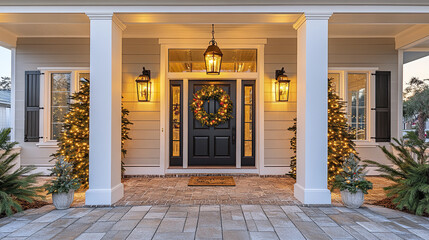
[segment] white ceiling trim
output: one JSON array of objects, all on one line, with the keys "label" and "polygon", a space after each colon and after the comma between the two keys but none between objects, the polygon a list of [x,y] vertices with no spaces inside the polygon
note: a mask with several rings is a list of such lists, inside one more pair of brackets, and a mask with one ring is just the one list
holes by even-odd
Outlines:
[{"label": "white ceiling trim", "polygon": [[188,6],[170,6],[166,5],[162,6],[1,6],[1,13],[81,13],[90,12],[94,13],[98,12],[107,13],[105,12],[117,13],[305,13],[331,12],[336,13],[429,13],[429,6],[407,5],[386,5],[380,4],[378,5],[327,5],[323,6],[319,5],[255,5],[230,6],[226,5],[220,6],[200,6],[196,5]]},{"label": "white ceiling trim", "polygon": [[[243,45],[243,44],[248,45],[256,45],[267,44],[267,39],[220,39],[216,38],[216,42],[218,42],[218,44],[223,44],[234,45],[238,44]],[[168,45],[175,44],[185,44],[190,45],[188,44],[194,45],[203,44],[205,47],[208,43],[208,38],[204,39],[159,39],[159,44],[164,44]]]},{"label": "white ceiling trim", "polygon": [[17,38],[16,34],[13,33],[1,27],[0,28],[0,46],[7,48],[12,48],[16,47]]},{"label": "white ceiling trim", "polygon": [[429,40],[429,25],[423,25],[425,26],[417,25],[409,28],[401,32],[395,36],[395,48],[398,49],[406,49],[414,47],[419,44],[428,40]]}]

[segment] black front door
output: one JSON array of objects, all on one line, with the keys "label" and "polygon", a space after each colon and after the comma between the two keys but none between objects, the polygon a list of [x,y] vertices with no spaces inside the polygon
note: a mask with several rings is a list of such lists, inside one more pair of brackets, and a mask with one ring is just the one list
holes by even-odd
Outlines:
[{"label": "black front door", "polygon": [[[194,113],[189,110],[189,157],[188,166],[235,166],[236,164],[236,110],[236,81],[199,81],[189,81],[189,103],[192,103],[193,99],[193,94],[201,89],[203,85],[216,85],[220,87],[228,93],[234,105],[233,112],[233,118],[224,123],[214,127],[202,126],[200,122],[194,119]],[[218,111],[219,103],[213,100],[204,102],[204,109],[209,113],[214,113]]]}]

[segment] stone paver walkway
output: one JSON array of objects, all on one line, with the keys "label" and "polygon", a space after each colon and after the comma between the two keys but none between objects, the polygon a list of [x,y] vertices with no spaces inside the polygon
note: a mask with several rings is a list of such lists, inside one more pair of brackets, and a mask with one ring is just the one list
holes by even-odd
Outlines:
[{"label": "stone paver walkway", "polygon": [[65,210],[53,210],[52,204],[42,208],[29,210],[7,218],[0,219],[0,239],[62,239],[88,239],[92,240],[103,239],[226,239],[236,240],[245,239],[261,239],[265,240],[274,239],[386,239],[392,240],[399,239],[429,239],[429,218],[420,217],[385,208],[370,206],[356,210],[352,210],[342,207],[305,207],[294,205],[182,205],[167,206],[131,206],[100,208],[73,208]]}]

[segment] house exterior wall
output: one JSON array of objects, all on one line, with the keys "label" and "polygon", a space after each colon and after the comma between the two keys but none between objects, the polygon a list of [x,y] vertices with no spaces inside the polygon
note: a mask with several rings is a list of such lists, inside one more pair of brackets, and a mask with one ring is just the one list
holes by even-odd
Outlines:
[{"label": "house exterior wall", "polygon": [[16,96],[15,123],[15,139],[21,147],[21,165],[34,165],[38,167],[42,167],[53,166],[49,161],[51,159],[50,155],[54,152],[54,148],[40,148],[33,142],[24,142],[24,111],[25,105],[24,101],[25,97],[24,90],[25,92],[25,71],[35,70],[39,67],[89,67],[89,38],[19,38],[17,42],[16,51],[16,75],[15,92]]},{"label": "house exterior wall", "polygon": [[[133,139],[126,142],[128,152],[124,161],[128,167],[148,166],[155,167],[160,165],[160,46],[157,39],[123,38],[123,73],[122,86],[123,104],[130,112],[129,119],[135,124],[131,126],[130,137]],[[289,166],[292,153],[289,142],[293,134],[286,129],[291,126],[296,115],[296,101],[297,43],[295,37],[286,39],[268,39],[265,48],[265,73],[264,77],[265,91],[264,103],[265,129],[264,135],[265,149],[265,166]],[[89,38],[19,38],[17,43],[16,60],[16,139],[22,148],[21,161],[23,165],[35,165],[41,167],[50,166],[50,156],[56,148],[40,148],[34,143],[24,143],[24,72],[30,70],[35,70],[39,67],[89,67]],[[391,71],[392,75],[392,136],[398,136],[397,127],[398,93],[397,85],[398,63],[397,51],[394,46],[394,39],[338,39],[329,39],[329,67],[333,68],[362,67],[377,67],[382,71]],[[153,91],[151,102],[137,102],[136,89],[134,80],[141,72],[143,66],[151,70]],[[291,81],[289,102],[275,102],[274,77],[274,71],[284,67]],[[363,159],[371,159],[385,162],[385,158],[379,148],[373,146],[358,146],[357,150]]]},{"label": "house exterior wall", "polygon": [[[287,39],[268,39],[265,48],[265,80],[265,105],[264,107],[265,121],[264,125],[265,129],[264,135],[265,147],[264,156],[265,154],[265,166],[290,166],[290,157],[294,154],[290,147],[290,140],[293,136],[293,132],[286,130],[293,125],[293,120],[296,116],[297,100],[296,76],[297,70],[297,42],[296,38],[289,38]],[[275,71],[283,67],[285,68],[286,73],[291,81],[289,100],[288,102],[275,102]]]},{"label": "house exterior wall", "polygon": [[[296,38],[290,38],[286,39],[268,39],[265,49],[265,113],[265,166],[290,166],[290,158],[293,153],[289,148],[289,143],[292,133],[286,129],[293,125],[293,120],[296,116],[296,107],[297,91],[296,76],[297,68],[296,61],[297,57],[296,42]],[[377,68],[381,71],[391,71],[391,132],[393,137],[400,136],[397,128],[398,124],[398,53],[395,49],[395,40],[391,38],[331,38],[329,41],[329,68]],[[289,102],[275,102],[274,76],[275,70],[281,69],[284,66],[291,83]],[[375,144],[359,144],[356,148],[362,159],[369,159],[382,162],[386,162],[387,160],[381,150]],[[380,143],[381,147],[389,144]]]},{"label": "house exterior wall", "polygon": [[[329,40],[329,68],[350,67],[377,67],[379,71],[391,71],[391,137],[398,137],[399,135],[397,127],[398,125],[398,53],[395,49],[395,38],[360,38],[356,39],[334,38]],[[387,159],[379,148],[373,145],[359,144],[356,149],[362,159],[369,159],[386,163]],[[385,143],[378,143],[382,146],[389,146]],[[373,110],[370,114],[374,114]],[[375,137],[374,135],[368,137]]]},{"label": "house exterior wall", "polygon": [[[131,167],[136,166],[150,166],[152,167],[160,165],[160,83],[159,79],[160,75],[160,46],[157,39],[143,39],[125,38],[123,41],[123,77],[122,82],[123,102],[123,106],[130,111],[129,120],[134,123],[131,127],[130,136],[133,139],[126,142],[125,146],[128,152],[124,160],[123,160],[126,165]],[[152,94],[150,102],[137,102],[135,78],[141,74],[143,66],[151,70],[152,88],[151,94]]]}]

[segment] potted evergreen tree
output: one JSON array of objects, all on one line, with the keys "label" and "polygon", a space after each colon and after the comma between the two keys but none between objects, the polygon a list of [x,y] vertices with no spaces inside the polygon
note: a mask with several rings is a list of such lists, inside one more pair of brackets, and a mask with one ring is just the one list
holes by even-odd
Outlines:
[{"label": "potted evergreen tree", "polygon": [[351,208],[359,208],[364,202],[364,194],[368,194],[368,190],[372,189],[373,187],[372,183],[365,179],[366,173],[365,169],[366,165],[359,165],[359,161],[354,154],[350,154],[350,156],[346,159],[342,165],[342,170],[340,174],[336,176],[333,184],[332,189],[339,188],[341,192],[342,201],[346,207]]},{"label": "potted evergreen tree", "polygon": [[60,158],[55,162],[55,166],[51,169],[51,176],[56,176],[46,187],[48,194],[52,194],[52,199],[54,206],[58,209],[65,209],[69,208],[73,201],[74,197],[74,191],[78,189],[81,185],[78,178],[73,177],[72,172],[72,164],[65,161],[61,158]]}]

